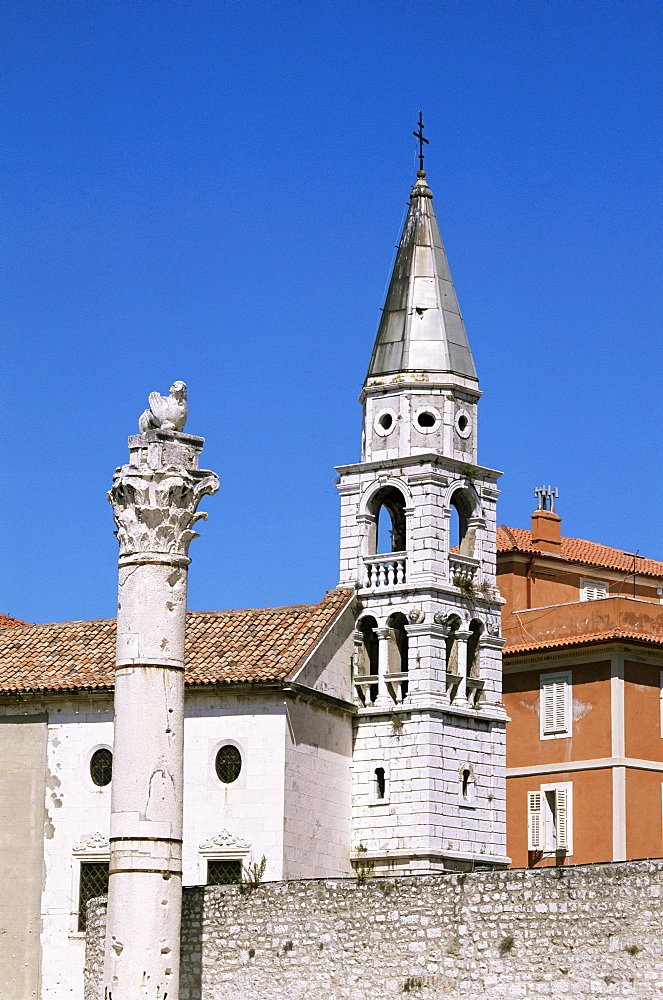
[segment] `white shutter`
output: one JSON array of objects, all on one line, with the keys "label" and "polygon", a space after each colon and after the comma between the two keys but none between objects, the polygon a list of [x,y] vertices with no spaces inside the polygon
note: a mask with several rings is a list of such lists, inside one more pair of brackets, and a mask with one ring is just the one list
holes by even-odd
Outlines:
[{"label": "white shutter", "polygon": [[556,733],[565,732],[568,728],[566,716],[566,685],[565,681],[556,681],[553,685],[554,717],[554,727],[552,731]]},{"label": "white shutter", "polygon": [[581,599],[586,601],[599,600],[609,597],[609,588],[607,582],[586,579],[581,581]]},{"label": "white shutter", "polygon": [[568,792],[566,788],[558,788],[556,791],[556,822],[557,842],[556,846],[558,850],[568,850],[569,843],[568,832],[569,823],[568,810]]},{"label": "white shutter", "polygon": [[568,672],[563,674],[542,676],[541,681],[541,733],[542,737],[551,736],[563,736],[569,734],[570,724],[570,692],[571,674]]},{"label": "white shutter", "polygon": [[528,851],[538,851],[542,850],[542,823],[541,800],[542,796],[540,791],[532,791],[528,793]]},{"label": "white shutter", "polygon": [[542,708],[543,718],[543,733],[547,735],[555,732],[555,712],[554,683],[545,683],[542,688],[542,696],[543,704]]}]

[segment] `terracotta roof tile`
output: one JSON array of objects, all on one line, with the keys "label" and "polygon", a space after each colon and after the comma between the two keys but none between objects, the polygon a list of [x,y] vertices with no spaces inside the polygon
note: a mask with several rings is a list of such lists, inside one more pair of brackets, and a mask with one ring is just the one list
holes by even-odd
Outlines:
[{"label": "terracotta roof tile", "polygon": [[[191,685],[278,682],[285,680],[304,660],[352,597],[352,591],[332,590],[319,605],[303,605],[275,608],[211,612],[191,612],[187,613],[186,680]],[[0,631],[0,694],[24,691],[67,691],[105,689],[113,687],[115,648],[115,619],[93,621],[30,625]]]},{"label": "terracotta roof tile", "polygon": [[28,624],[22,621],[0,613],[0,628],[8,628],[22,626]]},{"label": "terracotta roof tile", "polygon": [[[567,561],[633,573],[634,569],[634,554],[582,539],[562,537],[560,556]],[[533,548],[531,530],[509,527],[502,525],[497,528],[497,552],[513,551],[532,552],[542,551]],[[635,569],[637,574],[656,577],[663,577],[663,562],[635,556]]]},{"label": "terracotta roof tile", "polygon": [[566,637],[529,642],[525,644],[518,644],[506,645],[503,649],[503,655],[505,659],[511,656],[556,648],[568,647],[622,640],[644,643],[653,643],[663,647],[663,635],[659,633],[646,633],[618,628],[615,628],[604,632],[583,634]]}]

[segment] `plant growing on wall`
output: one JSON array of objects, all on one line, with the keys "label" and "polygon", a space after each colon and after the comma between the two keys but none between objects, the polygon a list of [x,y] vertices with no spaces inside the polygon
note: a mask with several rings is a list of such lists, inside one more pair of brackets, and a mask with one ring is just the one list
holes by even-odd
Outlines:
[{"label": "plant growing on wall", "polygon": [[[360,857],[354,864],[357,885],[363,885],[372,874],[374,869],[374,862],[364,857]],[[357,848],[357,853],[364,856],[367,852],[367,848],[361,841]]]},{"label": "plant growing on wall", "polygon": [[462,594],[469,599],[473,599],[476,595],[477,591],[474,582],[471,577],[469,577],[460,573],[456,573],[453,578],[453,584],[460,589]]},{"label": "plant growing on wall", "polygon": [[262,880],[266,867],[266,858],[263,854],[260,863],[254,861],[242,866],[242,878],[243,884],[251,888],[257,887]]}]

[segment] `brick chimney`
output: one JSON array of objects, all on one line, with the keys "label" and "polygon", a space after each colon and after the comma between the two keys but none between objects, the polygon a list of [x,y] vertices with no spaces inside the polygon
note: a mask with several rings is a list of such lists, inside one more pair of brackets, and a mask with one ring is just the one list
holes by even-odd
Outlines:
[{"label": "brick chimney", "polygon": [[554,510],[555,500],[558,496],[558,490],[549,486],[538,488],[534,491],[539,503],[538,509],[532,515],[532,548],[554,554],[561,554],[561,518]]}]

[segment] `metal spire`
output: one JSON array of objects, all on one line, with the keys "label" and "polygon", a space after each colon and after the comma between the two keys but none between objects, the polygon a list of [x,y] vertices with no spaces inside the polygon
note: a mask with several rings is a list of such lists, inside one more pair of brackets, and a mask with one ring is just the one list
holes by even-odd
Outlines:
[{"label": "metal spire", "polygon": [[418,125],[418,131],[414,131],[412,134],[419,140],[419,169],[422,173],[424,169],[424,159],[423,144],[429,144],[429,140],[423,136],[423,132],[424,126],[422,118],[422,111],[420,110]]}]

